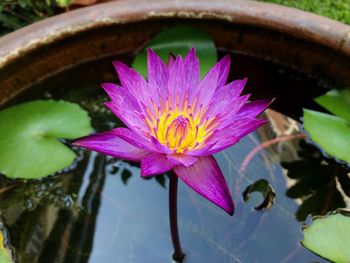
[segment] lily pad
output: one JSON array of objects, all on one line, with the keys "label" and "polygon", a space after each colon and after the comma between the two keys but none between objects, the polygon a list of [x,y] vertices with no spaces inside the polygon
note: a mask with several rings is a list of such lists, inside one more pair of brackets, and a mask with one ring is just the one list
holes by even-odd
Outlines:
[{"label": "lily pad", "polygon": [[49,175],[70,165],[76,156],[75,153],[62,143],[58,139],[74,139],[89,134],[92,130],[87,112],[82,109],[77,105],[72,103],[60,101],[46,100],[48,101],[33,101],[10,107],[0,112],[0,172],[11,178],[37,179]]},{"label": "lily pad", "polygon": [[343,118],[349,122],[350,122],[350,89],[340,91],[338,90],[332,90],[325,94],[315,99],[315,101],[335,115],[336,115]]},{"label": "lily pad", "polygon": [[13,263],[13,261],[9,250],[6,246],[5,247],[3,234],[0,230],[0,263]]},{"label": "lily pad", "polygon": [[350,252],[349,248],[350,240],[350,217],[340,213],[336,214],[333,214],[323,218],[318,218],[314,220],[311,226],[307,227],[303,230],[304,234],[304,239],[301,243],[308,249],[317,254],[334,262],[341,263],[346,263],[350,262]]},{"label": "lily pad", "polygon": [[164,61],[168,61],[169,54],[180,55],[184,56],[189,52],[190,48],[195,47],[196,49],[196,53],[199,58],[201,69],[201,76],[204,76],[207,71],[217,62],[217,54],[215,45],[208,33],[197,28],[189,26],[177,26],[165,30],[156,35],[149,43],[144,50],[135,57],[132,67],[143,76],[147,78],[147,49],[152,48]]},{"label": "lily pad", "polygon": [[303,118],[305,130],[308,132],[312,140],[326,151],[326,153],[350,164],[350,123],[342,118],[328,114],[323,113],[315,111],[309,110],[304,109],[304,118]]},{"label": "lily pad", "polygon": [[56,3],[61,7],[67,7],[71,4],[72,0],[56,0]]},{"label": "lily pad", "polygon": [[257,206],[254,208],[257,210],[267,210],[271,208],[274,202],[275,198],[275,193],[272,187],[267,180],[263,179],[260,179],[247,187],[244,191],[243,194],[243,198],[246,203],[250,199],[250,194],[254,192],[258,192],[261,193],[264,198],[263,202],[262,202]]}]

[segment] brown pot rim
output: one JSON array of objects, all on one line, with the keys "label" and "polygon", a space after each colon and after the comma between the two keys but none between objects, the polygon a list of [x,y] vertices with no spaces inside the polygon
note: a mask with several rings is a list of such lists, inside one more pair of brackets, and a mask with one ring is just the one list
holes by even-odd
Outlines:
[{"label": "brown pot rim", "polygon": [[211,19],[228,21],[235,24],[252,25],[276,30],[336,50],[344,55],[350,56],[350,26],[321,16],[291,8],[284,7],[279,5],[246,0],[147,0],[124,0],[105,3],[79,9],[55,16],[30,25],[0,38],[0,68],[29,51],[53,42],[62,36],[78,33],[92,28],[106,25],[121,24],[151,19],[172,18]]}]

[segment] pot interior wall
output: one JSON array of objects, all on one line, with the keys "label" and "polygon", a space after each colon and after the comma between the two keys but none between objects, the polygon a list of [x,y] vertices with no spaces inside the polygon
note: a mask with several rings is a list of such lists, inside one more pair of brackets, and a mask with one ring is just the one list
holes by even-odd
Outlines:
[{"label": "pot interior wall", "polygon": [[61,35],[51,43],[39,46],[25,53],[21,54],[5,65],[0,76],[0,81],[2,85],[0,92],[0,104],[4,104],[8,100],[34,84],[59,72],[84,62],[115,55],[126,54],[133,55],[145,46],[150,39],[162,29],[184,23],[194,25],[207,31],[213,38],[218,48],[278,62],[318,78],[320,77],[339,87],[350,85],[350,68],[345,65],[350,65],[350,57],[342,55],[339,51],[294,37],[281,32],[268,29],[236,24],[218,20],[168,19],[156,19],[140,22],[93,27],[75,34],[67,33]]}]

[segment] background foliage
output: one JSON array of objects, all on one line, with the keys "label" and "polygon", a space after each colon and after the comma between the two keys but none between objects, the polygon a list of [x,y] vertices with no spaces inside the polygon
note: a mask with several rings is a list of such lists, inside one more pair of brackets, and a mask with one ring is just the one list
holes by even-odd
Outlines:
[{"label": "background foliage", "polygon": [[22,27],[52,15],[58,12],[58,5],[55,0],[0,0],[0,35],[3,35]]},{"label": "background foliage", "polygon": [[291,7],[293,7],[324,16],[340,21],[347,24],[350,24],[350,0],[259,0],[265,2],[269,2],[284,5]]},{"label": "background foliage", "polygon": [[[22,27],[57,13],[64,11],[64,10],[58,6],[64,6],[70,2],[70,0],[0,0],[0,36]],[[350,0],[260,0],[258,1],[275,3],[288,6],[293,7],[335,19],[345,23],[350,24]]]}]

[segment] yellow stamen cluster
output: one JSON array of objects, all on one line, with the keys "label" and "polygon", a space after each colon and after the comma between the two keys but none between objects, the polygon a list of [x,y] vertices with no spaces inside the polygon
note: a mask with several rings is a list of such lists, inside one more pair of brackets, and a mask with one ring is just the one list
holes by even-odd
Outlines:
[{"label": "yellow stamen cluster", "polygon": [[202,147],[206,139],[212,134],[213,126],[212,124],[215,122],[215,118],[208,119],[204,117],[205,110],[200,107],[195,112],[195,105],[188,105],[187,100],[184,102],[182,107],[176,106],[173,110],[169,101],[169,99],[164,107],[154,107],[154,111],[156,112],[155,116],[148,111],[146,122],[153,136],[161,143],[177,153],[183,153],[189,150]]}]

